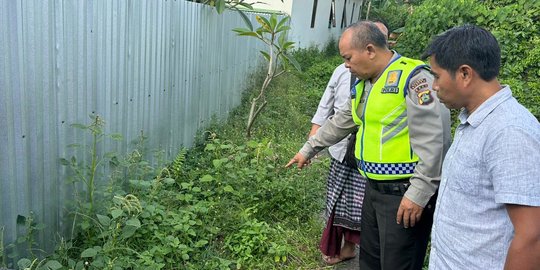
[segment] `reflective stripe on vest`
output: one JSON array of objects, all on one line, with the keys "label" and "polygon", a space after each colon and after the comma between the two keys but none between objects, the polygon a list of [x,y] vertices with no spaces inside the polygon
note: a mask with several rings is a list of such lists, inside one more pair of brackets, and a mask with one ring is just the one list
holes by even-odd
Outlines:
[{"label": "reflective stripe on vest", "polygon": [[352,106],[352,115],[355,123],[360,126],[357,136],[355,155],[359,162],[359,170],[362,175],[375,180],[391,180],[411,177],[418,162],[418,156],[414,154],[410,145],[406,103],[406,87],[411,76],[415,70],[427,66],[421,61],[399,56],[394,61],[390,63],[367,95],[361,116],[359,117],[358,108],[365,84],[363,80],[358,82],[355,88],[351,90]]}]

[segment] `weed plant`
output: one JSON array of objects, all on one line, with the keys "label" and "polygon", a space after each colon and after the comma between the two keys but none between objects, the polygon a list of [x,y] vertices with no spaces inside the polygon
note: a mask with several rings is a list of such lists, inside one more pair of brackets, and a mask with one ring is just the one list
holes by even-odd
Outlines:
[{"label": "weed plant", "polygon": [[[143,134],[134,150],[123,156],[115,153],[101,153],[99,147],[101,140],[122,139],[117,135],[105,135],[101,118],[94,117],[89,125],[74,125],[87,132],[90,143],[88,156],[61,160],[72,172],[71,182],[83,188],[73,205],[73,227],[71,235],[59,238],[55,252],[44,258],[33,256],[21,259],[13,268],[26,269],[292,269],[317,269],[323,267],[317,247],[323,224],[321,217],[323,209],[325,180],[328,167],[327,160],[315,163],[307,170],[287,169],[283,167],[302,145],[310,128],[310,120],[334,67],[323,63],[332,59],[312,49],[309,54],[318,61],[312,63],[313,71],[308,74],[285,74],[276,80],[269,92],[267,111],[254,126],[251,139],[246,141],[243,130],[249,106],[247,102],[235,109],[226,122],[214,121],[207,129],[201,132],[195,146],[190,149],[181,149],[176,157],[165,166],[148,162],[144,141],[148,139]],[[263,71],[252,76],[254,86],[264,78]],[[257,88],[245,92],[244,101],[248,101]]]}]

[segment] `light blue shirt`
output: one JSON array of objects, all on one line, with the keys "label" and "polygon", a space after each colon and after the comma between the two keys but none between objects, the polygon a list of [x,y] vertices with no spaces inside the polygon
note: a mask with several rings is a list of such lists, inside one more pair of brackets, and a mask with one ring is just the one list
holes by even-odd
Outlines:
[{"label": "light blue shirt", "polygon": [[470,116],[464,109],[459,117],[461,123],[456,130],[454,140],[444,160],[432,232],[432,247],[430,255],[429,270],[451,269],[503,269],[508,249],[514,233],[513,227],[504,204],[514,204],[534,206],[540,206],[540,125],[537,119],[513,97],[510,88],[506,86],[479,106]]}]

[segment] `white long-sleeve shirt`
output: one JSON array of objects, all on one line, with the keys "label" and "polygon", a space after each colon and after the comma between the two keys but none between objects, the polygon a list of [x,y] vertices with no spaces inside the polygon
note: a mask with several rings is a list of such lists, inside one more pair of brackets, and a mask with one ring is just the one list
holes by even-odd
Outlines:
[{"label": "white long-sleeve shirt", "polygon": [[[321,126],[324,124],[329,117],[333,116],[336,112],[346,110],[349,105],[350,107],[349,99],[350,101],[350,86],[351,74],[344,64],[342,64],[336,67],[328,83],[324,93],[320,101],[316,112],[311,121],[314,124]],[[345,155],[348,137],[328,148],[328,150],[331,156],[342,163]]]}]

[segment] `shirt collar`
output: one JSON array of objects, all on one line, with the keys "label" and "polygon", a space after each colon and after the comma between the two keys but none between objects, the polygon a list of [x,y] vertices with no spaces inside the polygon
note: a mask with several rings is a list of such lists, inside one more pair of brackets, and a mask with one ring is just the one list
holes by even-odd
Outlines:
[{"label": "shirt collar", "polygon": [[468,113],[465,108],[462,108],[459,117],[461,123],[464,124],[468,122],[471,126],[476,127],[481,124],[486,117],[497,107],[502,103],[511,97],[512,97],[512,93],[510,88],[507,84],[503,88],[485,101],[471,114]]},{"label": "shirt collar", "polygon": [[[390,60],[387,65],[384,69],[382,73],[377,77],[373,80],[375,82],[379,79],[387,68],[395,61],[401,57],[401,56],[397,51],[393,50],[391,50],[393,54]],[[370,84],[375,84],[371,82],[370,80],[365,80]]]}]

